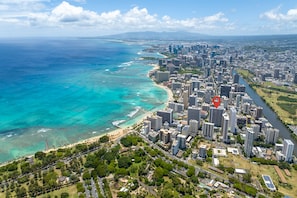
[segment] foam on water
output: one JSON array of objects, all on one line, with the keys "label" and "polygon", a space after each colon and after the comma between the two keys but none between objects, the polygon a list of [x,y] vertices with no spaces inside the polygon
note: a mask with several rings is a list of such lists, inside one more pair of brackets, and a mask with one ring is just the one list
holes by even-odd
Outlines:
[{"label": "foam on water", "polygon": [[46,128],[42,128],[38,130],[37,129],[37,133],[45,133],[51,130],[52,129]]},{"label": "foam on water", "polygon": [[130,61],[123,63],[118,66],[118,67],[122,68],[131,66],[134,62],[135,61]]},{"label": "foam on water", "polygon": [[120,124],[125,122],[127,120],[115,120],[117,121],[113,121],[112,124],[117,127],[119,127]]},{"label": "foam on water", "polygon": [[134,108],[136,109],[128,114],[127,113],[128,118],[129,116],[130,118],[134,116],[138,113],[141,108],[141,107],[138,106]]}]

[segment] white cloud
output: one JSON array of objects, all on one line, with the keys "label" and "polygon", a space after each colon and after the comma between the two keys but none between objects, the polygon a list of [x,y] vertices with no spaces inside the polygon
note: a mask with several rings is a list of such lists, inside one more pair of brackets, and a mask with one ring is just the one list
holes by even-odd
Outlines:
[{"label": "white cloud", "polygon": [[68,2],[63,1],[61,4],[54,9],[52,11],[50,15],[49,14],[49,19],[54,21],[55,22],[75,22],[88,21],[93,19],[97,17],[97,15],[95,12],[89,11],[84,10],[82,7],[78,7],[70,5]]},{"label": "white cloud", "polygon": [[25,11],[38,11],[45,7],[45,3],[49,2],[49,0],[1,0],[0,3],[0,7],[2,11],[15,12],[20,11],[24,12]]},{"label": "white cloud", "polygon": [[[63,28],[63,30],[73,30],[73,28],[86,27],[91,30],[96,34],[112,33],[132,31],[141,31],[152,30],[157,31],[180,30],[195,31],[203,33],[210,33],[214,31],[231,30],[229,20],[222,12],[216,13],[213,15],[200,18],[191,18],[180,20],[172,18],[169,16],[164,16],[160,17],[155,14],[150,14],[146,8],[133,7],[127,12],[123,13],[119,10],[115,10],[107,12],[98,13],[93,11],[87,10],[82,7],[72,5],[65,1],[50,10],[43,8],[45,0],[12,0],[8,2],[21,2],[32,4],[39,4],[39,6],[31,9],[32,10],[24,9],[22,14],[19,13],[0,15],[0,22],[5,21],[9,23],[14,23],[23,24],[36,27],[45,28]],[[0,9],[6,9],[6,7],[1,7],[7,5],[13,5],[11,4],[1,4],[0,2]],[[9,0],[3,0],[7,2]]]},{"label": "white cloud", "polygon": [[225,16],[224,18],[224,14],[221,12],[218,13],[214,15],[205,17],[204,20],[204,21],[208,23],[223,22],[228,22],[228,20]]},{"label": "white cloud", "polygon": [[265,18],[274,21],[282,21],[293,22],[297,21],[297,8],[291,9],[290,9],[285,13],[281,13],[280,10],[280,6],[276,8],[263,13],[260,16],[260,18]]}]

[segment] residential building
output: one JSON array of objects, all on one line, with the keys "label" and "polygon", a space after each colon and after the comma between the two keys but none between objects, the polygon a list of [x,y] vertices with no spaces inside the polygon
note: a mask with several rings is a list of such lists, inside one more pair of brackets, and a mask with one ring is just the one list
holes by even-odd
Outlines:
[{"label": "residential building", "polygon": [[204,138],[211,140],[213,139],[214,127],[214,123],[206,122],[204,122],[202,126],[202,131]]},{"label": "residential building", "polygon": [[187,121],[189,125],[190,121],[190,120],[194,120],[198,121],[198,127],[200,126],[201,110],[201,108],[199,107],[192,106],[188,108],[188,114]]},{"label": "residential building", "polygon": [[245,140],[244,145],[244,151],[247,157],[251,157],[252,153],[253,146],[254,136],[254,130],[253,132],[251,128],[247,128]]},{"label": "residential building", "polygon": [[225,113],[223,115],[223,120],[221,129],[221,133],[223,138],[223,142],[225,143],[229,143],[228,135],[229,121],[229,115]]},{"label": "residential building", "polygon": [[155,131],[157,131],[161,129],[162,125],[162,117],[158,116],[154,116],[146,118],[151,122],[151,128]]},{"label": "residential building", "polygon": [[210,122],[214,123],[215,126],[220,127],[221,127],[222,123],[222,116],[224,112],[224,108],[220,107],[216,108],[214,107],[210,107],[210,111],[209,120]]},{"label": "residential building", "polygon": [[230,129],[231,133],[236,134],[237,118],[237,112],[235,107],[231,107],[230,110]]},{"label": "residential building", "polygon": [[283,156],[284,155],[285,159],[286,160],[284,161],[291,162],[293,158],[292,159],[294,148],[294,143],[289,139],[284,139],[284,144],[282,152]]},{"label": "residential building", "polygon": [[155,77],[157,82],[159,83],[161,82],[168,81],[170,76],[170,72],[168,71],[156,71]]},{"label": "residential building", "polygon": [[162,121],[163,123],[168,122],[170,125],[173,121],[173,110],[169,108],[166,110],[158,110],[157,112],[157,116],[158,116],[162,117]]}]

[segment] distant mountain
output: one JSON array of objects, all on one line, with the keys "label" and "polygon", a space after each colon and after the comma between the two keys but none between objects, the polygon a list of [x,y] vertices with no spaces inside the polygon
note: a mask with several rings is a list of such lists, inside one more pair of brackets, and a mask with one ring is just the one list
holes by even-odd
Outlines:
[{"label": "distant mountain", "polygon": [[193,40],[197,40],[210,39],[214,37],[212,36],[197,33],[183,32],[156,32],[146,31],[144,32],[131,32],[119,34],[104,36],[99,37],[102,38],[113,39],[132,40],[179,40],[187,40],[185,41]]}]

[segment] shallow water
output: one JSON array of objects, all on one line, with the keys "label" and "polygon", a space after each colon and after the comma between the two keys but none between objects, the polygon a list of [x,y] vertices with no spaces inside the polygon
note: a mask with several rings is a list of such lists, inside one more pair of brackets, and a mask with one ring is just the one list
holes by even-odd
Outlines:
[{"label": "shallow water", "polygon": [[116,128],[112,122],[122,121],[121,125],[130,125],[136,122],[140,115],[155,108],[163,108],[167,98],[166,91],[155,86],[147,76],[147,72],[151,69],[144,61],[139,60],[143,46],[129,43],[111,42],[95,39],[30,39],[20,40],[0,40],[0,158],[0,162],[11,160],[22,156],[32,154],[37,151],[72,143],[108,132]]}]

